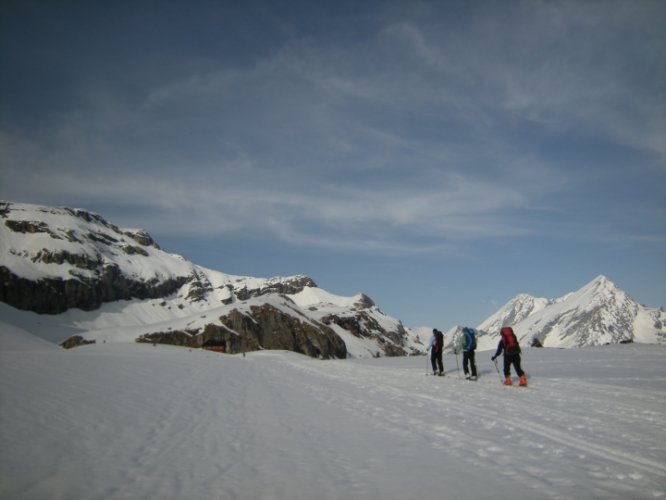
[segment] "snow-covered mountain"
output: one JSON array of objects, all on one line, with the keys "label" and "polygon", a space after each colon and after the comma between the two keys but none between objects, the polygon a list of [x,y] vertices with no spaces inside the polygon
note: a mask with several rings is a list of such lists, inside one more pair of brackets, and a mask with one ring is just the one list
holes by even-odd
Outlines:
[{"label": "snow-covered mountain", "polygon": [[164,252],[144,230],[119,228],[99,215],[80,209],[57,208],[0,201],[0,303],[0,315],[56,343],[70,337],[68,345],[83,341],[126,342],[138,341],[199,347],[208,341],[223,344],[227,352],[241,352],[259,349],[286,349],[324,358],[353,356],[401,355],[417,352],[423,345],[398,320],[386,315],[364,294],[347,297],[336,296],[321,289],[307,276],[262,278],[230,275],[193,264],[181,256]]},{"label": "snow-covered mountain", "polygon": [[552,300],[521,294],[512,299],[494,314],[478,325],[480,348],[492,348],[497,344],[500,327],[511,325],[523,345],[538,345],[564,348],[612,344],[624,342],[663,343],[666,339],[666,313],[663,309],[647,308],[637,303],[605,276],[599,276],[577,291]]}]

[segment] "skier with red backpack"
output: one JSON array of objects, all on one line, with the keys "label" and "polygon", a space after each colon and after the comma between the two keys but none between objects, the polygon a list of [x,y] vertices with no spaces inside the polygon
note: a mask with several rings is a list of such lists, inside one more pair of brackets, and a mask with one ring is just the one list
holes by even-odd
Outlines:
[{"label": "skier with red backpack", "polygon": [[431,362],[434,375],[444,376],[444,372],[442,356],[443,352],[443,333],[437,329],[433,329],[433,334],[430,340],[428,348],[431,353]]},{"label": "skier with red backpack", "polygon": [[510,373],[510,368],[512,364],[516,372],[520,379],[519,385],[525,387],[527,383],[525,374],[521,367],[521,350],[518,341],[512,328],[510,327],[502,327],[500,333],[500,340],[495,355],[491,358],[493,362],[504,351],[504,370],[505,380],[504,385],[510,386],[512,383]]}]

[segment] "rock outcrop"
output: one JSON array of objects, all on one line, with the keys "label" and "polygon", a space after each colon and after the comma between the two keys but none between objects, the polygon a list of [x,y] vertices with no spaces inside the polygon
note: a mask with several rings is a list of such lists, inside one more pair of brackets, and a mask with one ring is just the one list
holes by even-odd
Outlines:
[{"label": "rock outcrop", "polygon": [[201,333],[190,331],[175,331],[146,334],[137,339],[137,342],[167,344],[198,348],[213,340],[224,344],[226,353],[238,353],[263,349],[272,350],[287,350],[304,354],[321,359],[346,358],[347,352],[345,344],[335,332],[325,325],[314,322],[304,321],[269,304],[251,307],[251,313],[247,314],[235,309],[228,314],[219,318],[221,325],[211,324],[206,325]]},{"label": "rock outcrop", "polygon": [[290,294],[294,294],[302,291],[304,287],[315,287],[317,286],[313,280],[306,276],[297,276],[287,280],[268,280],[264,286],[253,288],[244,287],[235,290],[235,295],[237,299],[243,301],[251,298],[274,293],[285,295]]},{"label": "rock outcrop", "polygon": [[68,338],[59,344],[61,348],[68,349],[85,345],[95,344],[97,342],[94,340],[88,340],[83,337],[79,335],[75,335]]},{"label": "rock outcrop", "polygon": [[189,279],[185,277],[177,277],[158,282],[149,282],[131,279],[121,273],[116,265],[106,265],[96,278],[82,277],[69,279],[55,278],[45,278],[35,281],[19,277],[6,267],[0,265],[0,300],[18,309],[28,310],[41,314],[58,314],[73,308],[89,311],[97,309],[104,303],[135,298],[146,299],[165,297],[176,292]]},{"label": "rock outcrop", "polygon": [[377,342],[379,350],[386,356],[406,356],[408,353],[404,347],[407,335],[406,331],[401,323],[399,322],[395,331],[389,331],[382,327],[376,319],[366,312],[362,311],[352,315],[338,315],[334,314],[328,315],[322,318],[322,322],[326,325],[334,324],[347,331],[358,338],[370,339]]}]

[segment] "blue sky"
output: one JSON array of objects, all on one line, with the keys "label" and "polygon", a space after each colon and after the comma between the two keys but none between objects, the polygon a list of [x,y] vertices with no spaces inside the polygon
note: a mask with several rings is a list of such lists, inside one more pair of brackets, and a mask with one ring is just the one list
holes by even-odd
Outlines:
[{"label": "blue sky", "polygon": [[603,273],[637,300],[651,307],[666,306],[666,3],[659,1],[398,1],[172,2],[0,1],[0,198],[13,201],[86,208],[119,225],[146,228],[164,248],[198,264],[232,274],[263,276],[308,274],[323,288],[341,295],[367,292],[384,311],[411,326],[476,325],[519,292],[553,298],[578,288]]}]

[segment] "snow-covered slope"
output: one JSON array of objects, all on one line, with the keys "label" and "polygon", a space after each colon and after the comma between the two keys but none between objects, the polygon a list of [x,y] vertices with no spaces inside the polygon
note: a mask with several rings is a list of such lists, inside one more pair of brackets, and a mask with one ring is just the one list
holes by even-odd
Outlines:
[{"label": "snow-covered slope", "polygon": [[546,347],[558,347],[562,348],[592,346],[624,342],[661,343],[666,340],[666,313],[661,309],[647,308],[637,303],[623,291],[604,276],[599,276],[579,290],[554,300],[532,297],[523,293],[511,300],[496,313],[480,324],[478,328],[481,333],[479,343],[481,349],[494,348],[498,340],[499,329],[503,326],[512,326],[523,345],[531,345],[534,341]]},{"label": "snow-covered slope", "polygon": [[47,351],[57,349],[56,345],[41,338],[17,326],[0,320],[0,350],[5,351]]},{"label": "snow-covered slope", "polygon": [[543,298],[536,298],[526,294],[519,294],[508,302],[501,308],[477,327],[480,330],[487,332],[498,332],[504,326],[517,324],[531,315],[542,310],[554,302]]},{"label": "snow-covered slope", "polygon": [[123,275],[147,281],[162,281],[171,277],[189,275],[194,267],[183,258],[160,250],[147,233],[136,229],[121,229],[95,214],[78,209],[58,208],[4,202],[0,202],[0,214],[4,222],[0,226],[0,264],[18,276],[33,281],[51,278],[66,280],[73,278],[97,278],[107,266],[117,266]]},{"label": "snow-covered slope", "polygon": [[[0,318],[6,318],[51,341],[59,342],[76,333],[90,340],[109,342],[132,342],[138,339],[198,346],[210,339],[225,340],[228,350],[250,350],[271,345],[325,357],[352,356],[400,355],[417,351],[421,346],[400,321],[385,314],[365,294],[341,298],[317,287],[313,280],[305,276],[263,278],[230,275],[193,264],[181,256],[163,251],[144,230],[122,229],[98,215],[80,209],[58,208],[0,201],[0,301],[8,305],[0,307]],[[282,326],[283,336],[276,341],[275,325]],[[253,328],[253,324],[264,324],[266,328]],[[336,335],[345,342],[337,346]],[[250,321],[242,322],[236,312]]]},{"label": "snow-covered slope", "polygon": [[444,355],[447,377],[424,377],[424,357],[316,361],[308,357],[282,351],[264,351],[225,357],[207,351],[113,343],[93,345],[71,350],[35,348],[35,341],[13,330],[12,350],[4,349],[6,336],[0,344],[0,498],[16,500],[41,499],[184,499],[403,500],[407,498],[472,500],[483,499],[650,499],[666,497],[666,404],[663,396],[666,377],[666,346],[624,345],[568,350],[526,348],[523,365],[529,376],[529,389],[502,387],[488,356],[477,356],[480,381],[467,383],[456,376],[454,356]]}]

